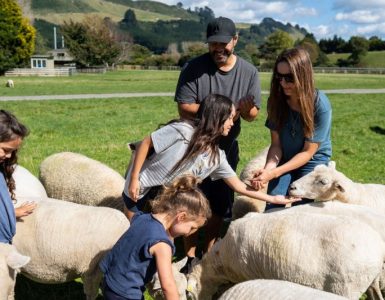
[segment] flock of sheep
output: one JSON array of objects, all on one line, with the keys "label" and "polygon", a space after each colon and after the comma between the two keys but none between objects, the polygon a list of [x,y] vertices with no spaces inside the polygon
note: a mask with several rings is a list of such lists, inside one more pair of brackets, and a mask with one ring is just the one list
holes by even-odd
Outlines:
[{"label": "flock of sheep", "polygon": [[[385,289],[385,186],[377,184],[363,184],[355,183],[336,170],[334,164],[319,166],[311,173],[292,184],[290,191],[292,195],[316,199],[320,202],[262,213],[265,203],[238,196],[234,203],[234,215],[239,218],[232,221],[224,238],[215,244],[212,250],[203,256],[202,260],[194,263],[191,273],[186,276],[178,271],[178,264],[174,265],[174,273],[181,299],[265,299],[359,299],[364,292],[371,299],[383,299],[382,293]],[[88,300],[96,299],[102,275],[98,267],[99,261],[129,227],[129,222],[121,211],[124,178],[118,173],[101,163],[76,153],[64,152],[47,157],[40,166],[40,180],[19,165],[15,172],[17,206],[24,201],[37,201],[38,205],[33,214],[18,220],[13,245],[0,244],[0,300],[14,298],[14,286],[18,269],[28,278],[41,283],[62,283],[81,277],[84,285],[84,292]],[[252,177],[253,171],[263,165],[266,154],[266,149],[247,165],[241,174],[241,179],[247,182]],[[163,297],[156,275],[149,288],[154,298]]]}]

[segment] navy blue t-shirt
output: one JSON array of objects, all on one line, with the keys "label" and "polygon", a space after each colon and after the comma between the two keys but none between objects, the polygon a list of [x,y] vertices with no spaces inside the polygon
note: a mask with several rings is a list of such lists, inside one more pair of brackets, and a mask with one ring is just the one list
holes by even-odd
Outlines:
[{"label": "navy blue t-shirt", "polygon": [[[325,158],[330,158],[332,153],[331,137],[332,113],[332,109],[329,101],[326,95],[322,91],[317,91],[317,95],[315,101],[314,124],[314,132],[312,138],[305,138],[303,130],[303,124],[300,117],[300,113],[292,110],[289,111],[289,116],[287,121],[279,133],[280,141],[282,149],[282,161],[285,162],[289,160],[303,149],[305,141],[307,141],[319,143],[319,148],[312,158],[311,161],[325,160]],[[275,125],[267,120],[266,125],[270,130],[275,130]]]},{"label": "navy blue t-shirt", "polygon": [[15,234],[16,230],[16,220],[14,207],[9,192],[3,173],[0,172],[0,242],[10,244],[12,243],[12,239]]},{"label": "navy blue t-shirt", "polygon": [[104,275],[105,281],[110,289],[120,296],[130,299],[142,299],[146,284],[150,281],[156,272],[156,264],[155,257],[149,253],[149,249],[154,245],[160,242],[164,242],[170,245],[174,254],[175,246],[168,236],[164,226],[150,214],[146,214],[139,212],[135,214],[130,227],[122,236],[111,250],[103,259],[99,265]]}]

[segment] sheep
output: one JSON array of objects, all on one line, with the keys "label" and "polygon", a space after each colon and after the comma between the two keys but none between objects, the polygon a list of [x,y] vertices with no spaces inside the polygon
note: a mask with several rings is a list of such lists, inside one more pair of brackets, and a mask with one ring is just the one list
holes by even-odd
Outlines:
[{"label": "sheep", "polygon": [[80,154],[71,152],[60,152],[52,155],[46,158],[41,164],[39,169],[40,173],[39,177],[45,188],[49,197],[92,206],[105,206],[123,210],[123,204],[122,195],[125,181],[123,177],[118,173],[104,164]]},{"label": "sheep", "polygon": [[289,213],[271,213],[267,214],[251,213],[242,218],[232,222],[225,237],[216,244],[210,252],[206,253],[201,262],[192,268],[192,272],[188,276],[188,290],[195,299],[210,299],[220,285],[228,283],[237,283],[253,279],[274,279],[288,281],[333,293],[352,299],[357,299],[368,289],[379,299],[383,299],[380,290],[380,280],[385,257],[385,243],[379,234],[366,224],[350,217],[334,216],[324,214],[302,213],[298,211]]},{"label": "sheep", "polygon": [[6,86],[7,87],[14,88],[14,84],[13,80],[9,79],[8,81],[7,79]]},{"label": "sheep", "polygon": [[36,202],[43,198],[47,198],[47,194],[44,187],[40,181],[32,174],[25,168],[20,165],[16,165],[15,169],[12,175],[13,179],[14,179],[16,184],[15,195],[16,200],[15,207],[17,207],[23,203],[27,199],[32,200]]},{"label": "sheep", "polygon": [[23,218],[22,222],[16,222],[16,233],[13,243],[20,252],[31,257],[30,263],[21,270],[23,275],[35,281],[42,283],[63,283],[81,277],[84,285],[84,291],[88,300],[96,298],[102,274],[98,266],[99,262],[107,251],[111,249],[124,232],[129,228],[129,222],[122,212],[112,208],[87,206],[59,200],[47,198],[42,199],[33,213]]},{"label": "sheep", "polygon": [[218,300],[231,300],[235,299],[242,300],[263,300],[267,299],[272,300],[290,300],[294,299],[299,300],[342,300],[347,298],[338,295],[307,287],[292,282],[277,280],[250,280],[238,284],[226,291]]},{"label": "sheep", "polygon": [[[234,200],[232,211],[232,219],[234,220],[242,217],[249,212],[262,212],[265,210],[266,202],[257,200],[243,195],[237,195]],[[265,165],[269,147],[266,147],[253,158],[253,159],[249,161],[243,169],[240,174],[240,179],[247,185],[251,186],[251,181],[253,178],[256,171],[263,168]],[[266,188],[262,191],[266,192]]]},{"label": "sheep", "polygon": [[313,171],[294,182],[290,185],[289,194],[293,196],[315,199],[318,201],[323,201],[336,200],[351,204],[356,204],[366,206],[373,208],[385,215],[385,185],[377,184],[363,184],[354,182],[348,178],[342,173],[335,169],[335,162],[332,162],[327,165],[318,165]]},{"label": "sheep", "polygon": [[0,300],[10,300],[14,299],[14,288],[15,284],[16,276],[20,268],[24,266],[29,262],[30,258],[26,256],[20,254],[13,245],[2,243],[0,243]]},{"label": "sheep", "polygon": [[[187,279],[185,275],[179,271],[187,262],[187,256],[182,259],[172,264],[172,270],[174,277],[175,281],[177,285],[179,297],[180,300],[187,300],[186,296],[187,284]],[[164,299],[164,295],[161,287],[159,278],[158,273],[156,273],[150,283],[148,283],[146,287],[148,291],[152,298],[156,300],[160,300]]]}]

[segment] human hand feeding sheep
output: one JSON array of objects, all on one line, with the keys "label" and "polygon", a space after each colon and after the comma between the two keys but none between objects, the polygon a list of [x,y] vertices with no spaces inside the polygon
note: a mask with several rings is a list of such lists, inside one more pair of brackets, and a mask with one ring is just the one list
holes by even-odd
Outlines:
[{"label": "human hand feeding sheep", "polygon": [[26,216],[27,216],[33,212],[36,207],[37,204],[36,203],[32,201],[30,201],[22,203],[19,207],[15,208],[15,212],[16,218],[20,218]]}]

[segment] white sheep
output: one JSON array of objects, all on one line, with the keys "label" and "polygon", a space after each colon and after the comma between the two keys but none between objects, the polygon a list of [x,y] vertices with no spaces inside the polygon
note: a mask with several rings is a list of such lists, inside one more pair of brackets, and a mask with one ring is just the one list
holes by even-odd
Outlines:
[{"label": "white sheep", "polygon": [[380,289],[380,279],[385,257],[385,243],[379,234],[365,223],[349,217],[310,213],[302,213],[298,211],[289,213],[273,213],[265,214],[251,213],[244,217],[232,222],[225,237],[214,246],[212,250],[205,255],[200,263],[193,267],[188,279],[188,289],[196,299],[210,299],[220,285],[228,283],[237,283],[253,279],[274,279],[288,281],[340,295],[352,299],[357,299],[368,289],[382,300]]},{"label": "white sheep", "polygon": [[379,184],[365,184],[353,182],[342,173],[335,169],[335,163],[331,162],[328,166],[324,165],[317,166],[313,171],[294,182],[290,186],[289,193],[293,196],[315,199],[318,201],[323,201],[336,200],[347,203],[367,206],[373,208],[385,215],[385,185]]},{"label": "white sheep", "polygon": [[15,181],[16,185],[15,194],[16,200],[15,207],[17,207],[23,203],[26,199],[33,200],[36,202],[43,198],[47,198],[47,194],[44,187],[40,181],[30,172],[25,168],[19,165],[17,165],[12,175],[12,176]]},{"label": "white sheep", "polygon": [[98,289],[102,274],[98,267],[99,262],[107,251],[111,249],[124,232],[129,228],[129,222],[122,212],[112,208],[87,206],[54,199],[42,199],[33,213],[23,218],[23,222],[17,222],[15,235],[13,243],[20,252],[31,257],[30,263],[21,269],[24,276],[41,283],[61,283],[71,281],[79,277],[82,278],[85,293],[88,299],[95,299],[98,293]]},{"label": "white sheep", "polygon": [[20,268],[24,266],[29,262],[30,258],[26,256],[20,254],[13,245],[2,243],[0,243],[0,300],[10,300],[14,299],[14,288],[15,284],[16,276]]},{"label": "white sheep", "polygon": [[[243,195],[237,195],[234,200],[232,211],[232,216],[233,220],[240,218],[250,212],[262,212],[265,210],[266,202],[257,200]],[[265,165],[269,147],[266,147],[253,158],[249,161],[243,169],[240,174],[240,179],[245,183],[251,187],[251,181],[254,177],[255,172],[260,169],[262,169]],[[266,188],[262,191],[266,192]]]},{"label": "white sheep", "polygon": [[40,164],[40,173],[39,177],[45,188],[49,197],[92,206],[105,206],[123,210],[123,205],[122,194],[124,187],[125,180],[119,173],[102,163],[77,153],[67,152],[61,152],[48,157]]},{"label": "white sheep", "polygon": [[[187,284],[187,279],[185,275],[179,271],[187,262],[187,256],[182,259],[172,264],[172,270],[177,287],[178,288],[179,300],[187,300],[186,296]],[[154,300],[160,300],[164,299],[164,295],[161,286],[158,274],[156,272],[150,283],[148,283],[146,287],[149,293]]]},{"label": "white sheep", "polygon": [[6,87],[14,88],[14,83],[12,79],[8,79],[10,80],[7,80],[6,85]]},{"label": "white sheep", "polygon": [[218,300],[268,300],[334,300],[347,300],[347,298],[338,295],[307,287],[292,282],[277,280],[258,280],[253,280],[247,281],[237,284],[225,292]]}]

